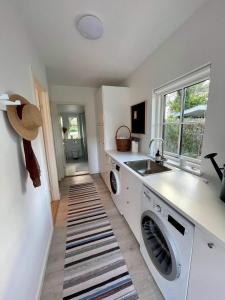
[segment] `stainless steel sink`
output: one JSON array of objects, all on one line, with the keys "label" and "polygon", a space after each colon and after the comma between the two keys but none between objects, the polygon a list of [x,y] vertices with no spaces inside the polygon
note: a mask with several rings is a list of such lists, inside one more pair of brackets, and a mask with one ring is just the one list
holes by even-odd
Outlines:
[{"label": "stainless steel sink", "polygon": [[150,160],[145,160],[131,161],[125,162],[126,165],[135,171],[139,174],[143,176],[146,176],[152,174],[159,173],[167,171],[170,171],[171,169],[161,164],[153,162],[153,161],[149,159]]}]

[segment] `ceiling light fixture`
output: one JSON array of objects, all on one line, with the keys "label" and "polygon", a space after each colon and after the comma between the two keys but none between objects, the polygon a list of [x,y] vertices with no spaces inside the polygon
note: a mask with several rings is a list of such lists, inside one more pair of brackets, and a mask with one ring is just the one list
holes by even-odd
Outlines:
[{"label": "ceiling light fixture", "polygon": [[101,38],[101,37],[103,34],[103,25],[101,20],[97,17],[93,15],[83,15],[79,20],[77,24],[77,28],[81,35],[86,38],[88,39],[95,40]]}]

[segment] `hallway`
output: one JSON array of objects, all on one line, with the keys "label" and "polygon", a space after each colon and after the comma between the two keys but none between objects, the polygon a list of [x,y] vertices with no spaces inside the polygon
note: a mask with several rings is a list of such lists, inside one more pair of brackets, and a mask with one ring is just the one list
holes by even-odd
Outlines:
[{"label": "hallway", "polygon": [[71,176],[84,175],[89,173],[88,164],[88,162],[86,161],[78,161],[74,162],[66,162],[65,169],[65,176]]},{"label": "hallway", "polygon": [[64,277],[64,258],[66,234],[66,226],[65,222],[68,208],[67,209],[69,186],[76,184],[94,182],[106,212],[112,225],[113,231],[119,244],[122,254],[125,260],[131,277],[140,299],[145,300],[149,299],[154,300],[160,300],[162,297],[143,260],[139,250],[139,246],[124,219],[118,212],[105,185],[99,175],[83,175],[85,176],[69,177],[65,178],[61,184],[60,187],[62,197],[60,203],[51,246],[46,272],[42,293],[41,300],[62,300],[63,285]]}]

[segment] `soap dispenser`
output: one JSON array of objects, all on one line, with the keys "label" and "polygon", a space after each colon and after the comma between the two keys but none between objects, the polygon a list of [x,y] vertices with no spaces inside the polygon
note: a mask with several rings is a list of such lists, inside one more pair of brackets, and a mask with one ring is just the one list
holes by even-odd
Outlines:
[{"label": "soap dispenser", "polygon": [[155,155],[155,161],[156,163],[160,163],[162,159],[161,158],[160,152],[159,149],[158,149]]}]

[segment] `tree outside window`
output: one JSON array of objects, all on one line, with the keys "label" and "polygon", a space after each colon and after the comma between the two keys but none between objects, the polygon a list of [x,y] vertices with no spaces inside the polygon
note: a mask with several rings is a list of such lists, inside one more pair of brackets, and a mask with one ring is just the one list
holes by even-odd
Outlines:
[{"label": "tree outside window", "polygon": [[166,154],[177,157],[185,157],[200,160],[202,148],[206,114],[209,90],[209,79],[195,84],[164,95],[163,100],[163,137],[165,144],[165,150]]},{"label": "tree outside window", "polygon": [[68,118],[69,120],[69,124],[68,135],[68,139],[79,139],[80,137],[80,131],[78,122],[78,118],[76,117],[70,117]]}]

